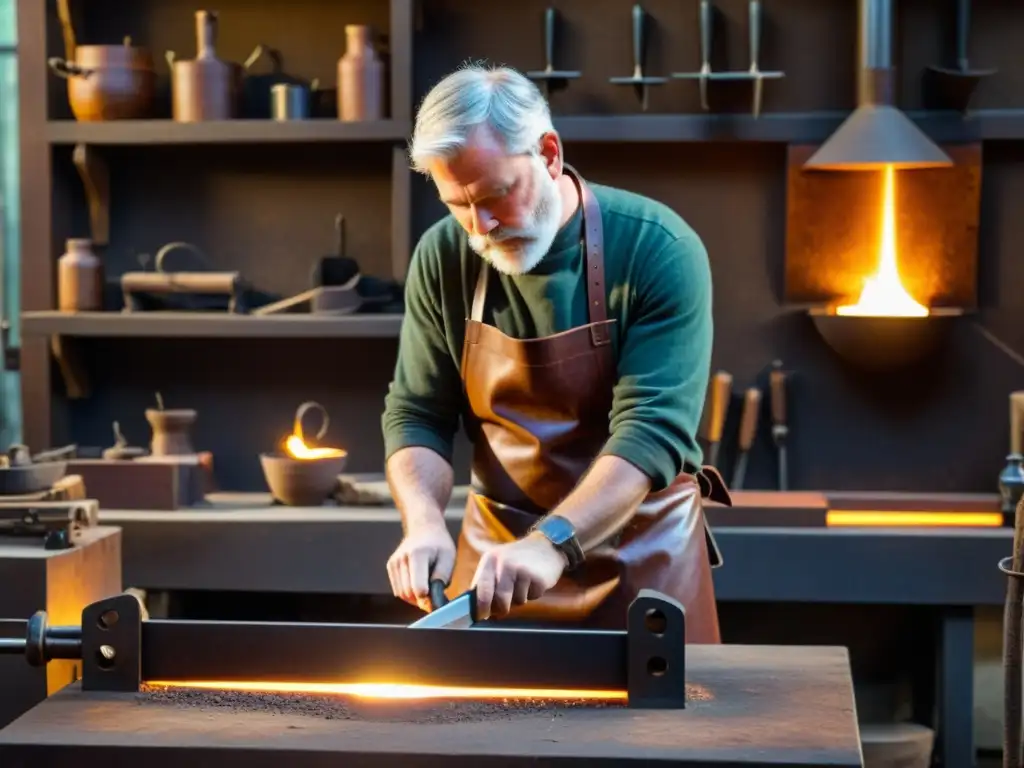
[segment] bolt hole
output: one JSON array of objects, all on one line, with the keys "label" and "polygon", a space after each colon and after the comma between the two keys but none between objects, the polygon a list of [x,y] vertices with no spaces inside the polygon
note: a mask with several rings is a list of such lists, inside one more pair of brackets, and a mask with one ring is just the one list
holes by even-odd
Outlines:
[{"label": "bolt hole", "polygon": [[108,670],[112,669],[115,663],[116,655],[115,649],[109,645],[101,645],[96,654],[96,663],[101,669]]},{"label": "bolt hole", "polygon": [[645,623],[648,631],[660,637],[665,633],[667,626],[667,619],[664,613],[658,609],[651,609],[646,612],[645,619]]},{"label": "bolt hole", "polygon": [[99,628],[106,630],[113,628],[119,620],[119,616],[116,610],[108,610],[99,616],[98,623]]},{"label": "bolt hole", "polygon": [[662,657],[652,657],[648,659],[647,668],[648,674],[654,677],[661,677],[668,671],[668,664],[666,659]]}]

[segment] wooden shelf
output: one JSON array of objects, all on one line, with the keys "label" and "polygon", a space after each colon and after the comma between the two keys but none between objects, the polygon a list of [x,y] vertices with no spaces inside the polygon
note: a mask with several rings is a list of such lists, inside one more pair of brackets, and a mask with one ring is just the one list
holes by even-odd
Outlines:
[{"label": "wooden shelf", "polygon": [[[90,144],[101,145],[377,142],[404,142],[412,132],[408,121],[345,123],[328,118],[280,123],[269,120],[242,120],[187,124],[164,120],[119,121],[103,123],[82,123],[71,120],[49,121],[46,128],[50,145]],[[555,117],[556,127],[566,142],[680,142],[725,141],[777,143],[815,143],[824,141],[848,116],[847,112],[768,113],[757,118],[743,114],[651,114]],[[963,141],[1024,139],[1024,109],[981,110],[967,115],[950,112],[909,112],[909,116],[936,141]]]},{"label": "wooden shelf", "polygon": [[[758,118],[743,114],[677,114],[563,117],[555,117],[555,125],[563,140],[569,142],[622,142],[626,143],[719,141],[723,142],[822,143],[848,116],[849,112],[765,113]],[[935,140],[941,142],[1024,139],[1024,109],[984,110],[964,115],[953,112],[908,112],[913,121]]]},{"label": "wooden shelf", "polygon": [[408,121],[341,122],[331,119],[311,119],[302,121],[280,122],[269,120],[239,120],[198,123],[178,123],[171,120],[139,120],[83,123],[72,120],[52,120],[47,123],[47,138],[51,145],[87,144],[100,145],[193,144],[380,142],[404,142],[412,130]]},{"label": "wooden shelf", "polygon": [[276,338],[398,338],[403,315],[397,314],[366,314],[338,317],[326,317],[303,314],[267,316],[236,315],[224,313],[158,312],[123,313],[119,312],[95,312],[73,313],[57,311],[37,311],[21,313],[21,336],[98,337]]}]

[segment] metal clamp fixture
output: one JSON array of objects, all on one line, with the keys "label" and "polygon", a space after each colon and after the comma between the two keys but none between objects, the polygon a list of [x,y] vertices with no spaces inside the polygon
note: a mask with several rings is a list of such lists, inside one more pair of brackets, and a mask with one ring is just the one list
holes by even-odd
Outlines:
[{"label": "metal clamp fixture", "polygon": [[121,692],[138,691],[143,681],[289,682],[296,683],[363,682],[400,679],[410,684],[572,690],[625,691],[630,708],[684,708],[686,704],[685,669],[685,612],[679,603],[659,593],[644,589],[628,608],[627,631],[533,630],[479,627],[470,630],[420,629],[383,625],[143,620],[141,605],[133,594],[120,594],[85,607],[81,627],[49,627],[45,612],[37,612],[28,622],[25,639],[0,639],[0,654],[23,653],[32,666],[42,666],[52,659],[82,659],[82,689]]}]

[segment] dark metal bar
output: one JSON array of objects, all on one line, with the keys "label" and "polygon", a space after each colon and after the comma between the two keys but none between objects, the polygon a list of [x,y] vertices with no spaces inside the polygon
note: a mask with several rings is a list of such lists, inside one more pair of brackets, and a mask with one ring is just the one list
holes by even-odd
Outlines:
[{"label": "dark metal bar", "polygon": [[627,690],[627,636],[625,632],[473,628],[469,630],[424,629],[413,631],[401,626],[150,620],[142,624],[141,679],[153,681],[284,682],[401,682],[410,684],[591,690]]}]

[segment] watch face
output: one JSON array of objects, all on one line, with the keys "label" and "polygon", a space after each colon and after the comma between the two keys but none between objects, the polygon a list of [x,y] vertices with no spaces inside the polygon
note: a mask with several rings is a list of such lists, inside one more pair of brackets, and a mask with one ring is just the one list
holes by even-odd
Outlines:
[{"label": "watch face", "polygon": [[561,545],[570,539],[574,534],[573,527],[565,520],[558,517],[549,517],[542,522],[539,527],[544,534],[556,545]]}]

